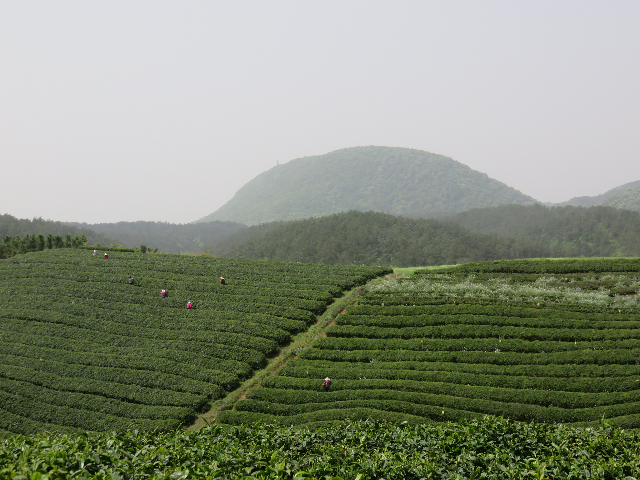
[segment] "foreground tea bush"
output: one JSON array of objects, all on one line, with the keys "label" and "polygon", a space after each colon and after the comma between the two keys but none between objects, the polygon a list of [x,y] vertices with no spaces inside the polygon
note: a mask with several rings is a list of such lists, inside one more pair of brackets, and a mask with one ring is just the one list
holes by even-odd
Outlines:
[{"label": "foreground tea bush", "polygon": [[508,479],[535,478],[558,479],[605,478],[635,478],[640,468],[640,434],[609,427],[582,429],[563,426],[515,422],[503,419],[487,417],[482,419],[458,423],[419,425],[380,423],[372,421],[352,422],[298,429],[259,424],[230,427],[212,426],[193,433],[178,431],[162,434],[128,431],[98,434],[43,434],[11,437],[0,444],[0,477],[9,479],[38,478],[64,478],[247,479],[396,479],[400,480],[426,478],[451,479]]},{"label": "foreground tea bush", "polygon": [[[306,329],[339,293],[389,271],[383,268],[311,265],[110,251],[108,259],[89,250],[60,249],[22,255],[0,262],[0,435],[49,431],[100,431],[132,428],[164,431],[192,421],[196,414],[247,379],[297,333]],[[166,299],[159,296],[162,289],[169,291]],[[194,309],[186,310],[187,301],[193,302]],[[220,285],[221,276],[227,277],[227,285]]]}]

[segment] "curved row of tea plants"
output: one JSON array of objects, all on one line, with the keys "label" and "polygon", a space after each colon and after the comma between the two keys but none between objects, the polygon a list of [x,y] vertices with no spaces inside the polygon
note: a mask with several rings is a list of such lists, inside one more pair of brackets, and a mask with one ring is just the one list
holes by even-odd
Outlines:
[{"label": "curved row of tea plants", "polygon": [[[111,251],[108,260],[87,250],[64,249],[25,254],[0,263],[0,431],[19,433],[72,429],[97,431],[130,427],[167,430],[192,421],[197,413],[247,379],[298,332],[305,330],[339,293],[388,272],[382,268],[309,265],[170,255],[154,255]],[[168,291],[166,299],[160,296],[162,288]],[[219,284],[224,275],[227,285]],[[194,308],[186,310],[188,300]]]},{"label": "curved row of tea plants", "polygon": [[[479,273],[481,266],[470,273],[466,265],[440,273],[424,273],[413,278],[380,280],[368,284],[357,305],[349,306],[314,344],[252,391],[232,409],[221,413],[217,421],[233,424],[259,420],[283,424],[303,424],[369,416],[379,419],[415,422],[460,420],[486,415],[504,416],[515,420],[592,425],[605,418],[627,428],[640,427],[640,308],[637,291],[640,287],[639,261],[611,259],[612,274],[606,272],[606,260],[593,260],[593,272],[576,277],[571,273],[535,274],[537,262],[514,262],[513,267],[503,267],[503,271],[522,271],[523,277],[508,273]],[[327,375],[332,380],[329,392],[322,389],[320,383]],[[626,289],[623,295],[610,295],[611,289]],[[589,262],[581,259],[580,267],[587,271]],[[589,289],[574,285],[579,282],[589,282]],[[567,269],[576,271],[576,264],[569,263]]]},{"label": "curved row of tea plants", "polygon": [[615,428],[578,429],[566,426],[516,422],[490,417],[461,423],[411,425],[370,422],[345,422],[313,429],[276,427],[263,424],[225,428],[218,425],[191,432],[179,431],[163,434],[129,431],[84,435],[62,434],[55,435],[13,436],[0,444],[0,478],[114,478],[197,479],[351,479],[368,480],[379,479],[400,480],[426,478],[455,479],[505,479],[538,478],[542,479],[635,478],[640,470],[640,434]]}]

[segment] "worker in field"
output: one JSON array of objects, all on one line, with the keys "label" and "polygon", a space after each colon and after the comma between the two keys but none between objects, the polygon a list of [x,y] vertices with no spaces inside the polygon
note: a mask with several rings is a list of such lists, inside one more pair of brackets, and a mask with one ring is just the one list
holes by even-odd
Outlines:
[{"label": "worker in field", "polygon": [[98,251],[95,249],[94,248],[93,255],[96,256],[98,255]]},{"label": "worker in field", "polygon": [[104,255],[104,259],[108,259],[109,258],[108,253],[105,252]]},{"label": "worker in field", "polygon": [[192,308],[192,303],[189,301],[188,300],[186,307],[188,309],[192,309],[193,307]]},{"label": "worker in field", "polygon": [[330,388],[331,381],[329,377],[326,377],[322,384],[322,386],[325,392],[328,392]]},{"label": "worker in field", "polygon": [[133,277],[129,276],[127,280],[130,285],[134,283],[134,281]]},{"label": "worker in field", "polygon": [[220,283],[221,285],[225,285],[226,283],[224,277],[220,277]]},{"label": "worker in field", "polygon": [[162,289],[161,292],[161,296],[162,298],[166,298],[167,294],[167,291],[164,289]]}]

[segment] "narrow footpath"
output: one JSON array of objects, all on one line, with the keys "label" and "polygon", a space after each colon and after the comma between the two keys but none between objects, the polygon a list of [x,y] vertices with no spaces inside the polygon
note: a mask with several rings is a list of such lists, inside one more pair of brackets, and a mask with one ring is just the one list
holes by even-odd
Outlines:
[{"label": "narrow footpath", "polygon": [[273,374],[286,365],[289,360],[298,356],[300,352],[309,347],[315,339],[326,336],[326,330],[334,323],[337,316],[345,311],[346,307],[355,303],[364,290],[364,286],[360,286],[349,291],[329,305],[323,314],[317,317],[317,322],[306,330],[294,336],[290,344],[282,348],[278,354],[269,360],[268,364],[264,369],[256,371],[254,375],[243,383],[235,390],[231,392],[222,399],[215,401],[209,411],[198,416],[194,423],[185,428],[190,431],[195,431],[214,423],[219,413],[224,410],[232,409],[235,403],[245,398],[248,391],[257,386],[267,377]]}]

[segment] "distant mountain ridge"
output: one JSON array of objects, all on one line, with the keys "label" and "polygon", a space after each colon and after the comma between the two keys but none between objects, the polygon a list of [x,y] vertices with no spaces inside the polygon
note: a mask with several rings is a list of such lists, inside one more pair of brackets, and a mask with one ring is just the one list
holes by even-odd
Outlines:
[{"label": "distant mountain ridge", "polygon": [[218,220],[238,222],[250,225],[282,220],[293,220],[324,216],[352,210],[381,212],[412,217],[429,216],[477,208],[509,204],[534,204],[537,200],[448,157],[410,148],[368,146],[346,148],[322,155],[295,159],[260,174],[240,189],[230,201],[213,213],[196,221],[195,223]]},{"label": "distant mountain ridge", "polygon": [[602,194],[595,196],[589,196],[575,197],[565,202],[552,205],[554,206],[582,206],[587,207],[600,205],[632,210],[640,211],[640,179],[614,188]]}]

